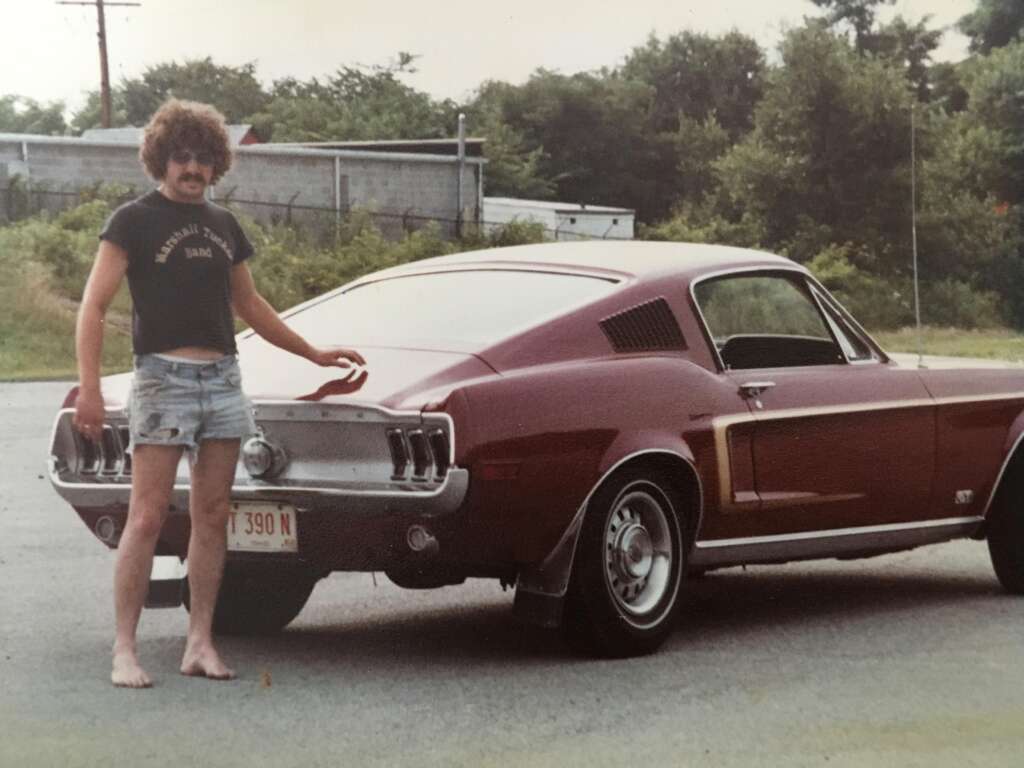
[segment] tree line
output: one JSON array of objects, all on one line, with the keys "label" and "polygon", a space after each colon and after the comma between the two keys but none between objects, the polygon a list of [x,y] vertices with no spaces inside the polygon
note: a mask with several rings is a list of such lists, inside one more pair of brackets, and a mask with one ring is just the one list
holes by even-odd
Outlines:
[{"label": "tree line", "polygon": [[[465,103],[434,99],[402,82],[417,58],[404,52],[385,67],[342,66],[326,77],[280,79],[264,87],[253,63],[231,68],[207,59],[157,65],[115,86],[113,97],[115,124],[142,125],[163,100],[171,95],[214,103],[232,123],[251,123],[264,141],[301,141],[440,138],[452,136],[458,112],[466,112],[472,134],[485,138],[487,194],[634,207],[644,238],[726,243],[777,251],[806,264],[860,316],[876,327],[895,327],[912,322],[911,171],[917,179],[917,229],[925,320],[934,324],[970,326],[1008,324],[1024,329],[1024,4],[1018,0],[981,0],[957,25],[970,41],[970,55],[958,64],[932,61],[943,34],[928,19],[881,21],[880,10],[896,0],[813,0],[821,14],[786,32],[772,61],[753,39],[734,31],[718,36],[689,32],[649,38],[615,66],[570,75],[539,69],[523,84],[484,81]],[[40,104],[18,95],[0,98],[0,130],[72,135],[99,124],[99,98],[96,92],[66,121],[62,104]],[[910,167],[911,121],[916,126],[917,164]]]}]

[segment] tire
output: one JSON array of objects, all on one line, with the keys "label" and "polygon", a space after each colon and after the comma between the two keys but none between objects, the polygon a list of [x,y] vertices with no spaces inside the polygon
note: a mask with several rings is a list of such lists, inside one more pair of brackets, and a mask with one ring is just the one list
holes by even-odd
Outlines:
[{"label": "tire", "polygon": [[578,543],[566,602],[563,629],[566,640],[575,649],[604,657],[628,657],[654,652],[673,630],[686,563],[680,500],[672,485],[661,471],[636,467],[617,473],[598,490],[588,505]]},{"label": "tire", "polygon": [[997,578],[1005,590],[1015,595],[1024,595],[1024,507],[1020,500],[1024,484],[1018,478],[1012,483],[1005,487],[1006,493],[1000,492],[995,505],[987,534],[987,541],[991,559]]},{"label": "tire", "polygon": [[[226,565],[214,612],[213,629],[215,633],[227,635],[249,635],[270,634],[281,630],[297,616],[308,600],[317,579],[307,571],[297,568],[243,567],[235,565]],[[183,591],[183,601],[187,610],[191,607],[187,579]]]}]

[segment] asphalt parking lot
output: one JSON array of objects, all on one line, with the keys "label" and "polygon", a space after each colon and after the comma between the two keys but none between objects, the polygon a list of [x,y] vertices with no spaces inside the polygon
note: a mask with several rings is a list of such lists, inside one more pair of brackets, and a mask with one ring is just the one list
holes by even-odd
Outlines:
[{"label": "asphalt parking lot", "polygon": [[109,686],[112,558],[49,486],[44,460],[51,422],[68,384],[0,384],[0,411],[6,439],[0,442],[0,766],[161,766],[165,765],[384,766],[1020,766],[1024,760],[1024,600],[1000,592],[983,543],[961,542],[854,563],[826,562],[720,571],[690,584],[678,628],[659,654],[641,659],[606,661],[575,658],[554,634],[521,626],[511,617],[512,594],[484,580],[427,592],[403,591],[378,574],[336,574],[319,584],[305,610],[287,630],[272,638],[227,638],[222,647],[241,678],[228,684],[177,676],[187,617],[182,609],[145,612],[140,631],[140,652],[157,685],[149,691],[120,691]]}]

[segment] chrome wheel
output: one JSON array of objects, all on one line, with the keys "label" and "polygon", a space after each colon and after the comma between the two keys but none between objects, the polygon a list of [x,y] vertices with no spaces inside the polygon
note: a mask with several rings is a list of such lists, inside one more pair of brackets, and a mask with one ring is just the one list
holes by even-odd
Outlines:
[{"label": "chrome wheel", "polygon": [[659,647],[673,630],[686,563],[685,537],[686,499],[664,469],[637,464],[620,470],[603,482],[589,501],[577,544],[572,575],[566,597],[563,631],[568,642],[579,650],[607,657],[625,657],[652,652]]},{"label": "chrome wheel", "polygon": [[646,481],[637,481],[624,488],[614,501],[605,522],[604,538],[605,546],[605,578],[609,594],[627,621],[639,628],[661,619],[657,609],[670,590],[677,588],[678,584],[674,578],[673,541],[669,520],[668,501],[658,487]]}]

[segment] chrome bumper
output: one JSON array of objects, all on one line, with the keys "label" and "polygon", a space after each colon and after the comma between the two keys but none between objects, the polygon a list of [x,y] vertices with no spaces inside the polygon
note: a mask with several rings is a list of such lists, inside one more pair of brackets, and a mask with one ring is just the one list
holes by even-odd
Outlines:
[{"label": "chrome bumper", "polygon": [[[468,471],[451,465],[453,433],[449,416],[442,414],[399,413],[368,406],[329,407],[302,403],[270,403],[258,403],[257,410],[261,428],[293,450],[292,466],[280,477],[265,480],[251,477],[240,463],[231,492],[232,499],[286,502],[300,509],[334,510],[359,515],[382,514],[410,514],[429,518],[458,511],[466,495],[469,481]],[[58,413],[53,430],[48,468],[50,480],[58,494],[73,506],[90,508],[127,507],[131,492],[131,464],[125,452],[127,440],[127,421],[125,412],[108,408],[103,440],[97,449],[89,449],[71,425],[73,412],[69,408]],[[419,432],[424,426],[447,435],[446,451],[450,451],[439,470],[433,463],[430,471],[396,473],[388,454],[387,434],[400,428]],[[182,457],[169,505],[172,513],[187,513],[189,488],[187,461]]]},{"label": "chrome bumper", "polygon": [[[425,516],[437,516],[455,512],[460,506],[468,490],[469,473],[465,469],[451,468],[442,487],[432,491],[365,491],[342,489],[264,485],[233,485],[231,497],[237,500],[262,500],[286,502],[301,509],[338,507],[347,513],[360,514],[415,514]],[[50,480],[58,494],[72,506],[94,508],[112,506],[128,506],[131,490],[130,485],[110,483],[84,483],[70,482],[62,478],[51,457],[50,466]],[[172,513],[188,513],[189,488],[188,484],[175,484],[170,501]]]}]

